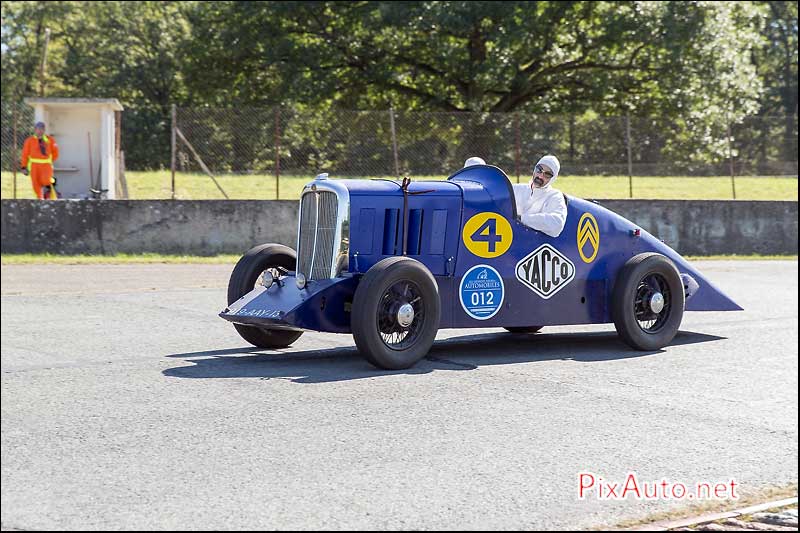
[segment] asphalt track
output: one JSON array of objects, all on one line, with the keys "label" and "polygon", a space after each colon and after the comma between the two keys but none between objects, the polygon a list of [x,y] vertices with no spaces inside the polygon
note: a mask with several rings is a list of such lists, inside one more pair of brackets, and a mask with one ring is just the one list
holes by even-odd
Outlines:
[{"label": "asphalt track", "polygon": [[409,371],[376,371],[356,354],[351,336],[307,333],[291,348],[277,353],[250,348],[217,313],[223,306],[230,265],[182,265],[2,266],[2,525],[3,529],[566,529],[605,526],[688,504],[673,499],[605,501],[590,492],[582,501],[578,496],[578,475],[584,471],[617,483],[634,471],[640,481],[723,482],[735,479],[739,493],[798,482],[798,263],[794,261],[698,262],[699,268],[746,309],[739,313],[688,313],[673,344],[657,352],[634,352],[621,343],[610,326],[546,328],[535,336],[512,335],[496,329],[442,331],[429,357]]}]

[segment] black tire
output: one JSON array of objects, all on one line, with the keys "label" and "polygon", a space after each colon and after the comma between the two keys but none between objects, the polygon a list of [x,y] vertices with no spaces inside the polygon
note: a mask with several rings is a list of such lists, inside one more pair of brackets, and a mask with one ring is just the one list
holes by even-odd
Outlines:
[{"label": "black tire", "polygon": [[[291,248],[278,244],[263,244],[252,248],[245,253],[237,263],[230,277],[227,294],[228,306],[249,292],[253,290],[260,275],[267,269],[276,268],[282,271],[291,271],[295,269],[296,263],[296,254]],[[303,331],[279,330],[253,326],[234,324],[236,330],[244,340],[260,348],[285,348],[294,342],[302,335]]]},{"label": "black tire", "polygon": [[[389,257],[373,265],[363,277],[356,290],[352,307],[351,326],[356,345],[363,356],[376,367],[393,370],[409,368],[425,356],[434,342],[439,326],[441,306],[436,280],[427,268],[416,260],[406,257]],[[412,321],[406,326],[401,325],[398,313],[403,304],[411,305],[414,312]]]},{"label": "black tire", "polygon": [[[662,348],[672,341],[680,326],[685,304],[685,295],[679,272],[672,262],[663,255],[655,253],[644,253],[631,258],[620,271],[612,294],[612,315],[617,332],[624,342],[635,349],[648,351]],[[651,302],[656,292],[663,296],[663,308],[656,313]]]},{"label": "black tire", "polygon": [[512,333],[519,334],[533,334],[539,332],[542,328],[542,326],[530,326],[528,327],[505,327],[506,330]]}]

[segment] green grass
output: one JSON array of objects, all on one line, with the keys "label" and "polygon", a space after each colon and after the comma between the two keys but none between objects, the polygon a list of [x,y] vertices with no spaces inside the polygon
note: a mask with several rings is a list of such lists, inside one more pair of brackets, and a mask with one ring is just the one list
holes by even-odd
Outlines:
[{"label": "green grass", "polygon": [[235,264],[239,259],[241,255],[225,254],[209,256],[189,255],[170,255],[151,253],[141,254],[88,255],[28,254],[1,254],[0,263],[4,265],[45,264],[66,264],[70,265],[91,264],[143,264],[154,263],[177,264]]},{"label": "green grass", "polygon": [[[185,255],[171,255],[151,253],[141,254],[87,255],[28,254],[4,254],[0,256],[0,263],[4,265],[49,264],[138,264],[154,263],[175,264],[235,264],[241,256],[233,254],[225,254],[209,256]],[[729,260],[798,260],[798,256],[794,255],[781,256],[777,255],[717,255],[713,256],[690,256],[686,258],[690,261]]]},{"label": "green grass", "polygon": [[[633,177],[633,197],[641,199],[691,199],[704,200],[733,199],[731,177]],[[735,177],[736,200],[798,200],[798,179],[794,177]],[[584,198],[624,199],[630,197],[629,182],[627,177],[576,177],[559,178],[556,185],[565,193]]]},{"label": "green grass", "polygon": [[[633,177],[633,198],[644,199],[733,199],[731,177]],[[621,176],[562,176],[557,179],[557,188],[571,195],[584,198],[622,199],[629,197],[629,178]],[[797,176],[781,177],[735,177],[737,200],[798,200],[798,180]],[[276,179],[274,175],[221,175],[216,178],[231,199],[276,199]],[[171,199],[171,176],[169,171],[128,171],[126,175],[131,199]],[[177,173],[176,178],[176,199],[224,199],[223,195],[207,175],[193,173]],[[287,175],[280,178],[280,199],[297,199],[304,185],[312,179],[312,175],[292,176]],[[35,198],[28,177],[17,174],[17,198]],[[13,188],[11,172],[2,172],[2,198],[13,198]],[[414,180],[431,179],[444,179],[444,176],[411,176]]]}]

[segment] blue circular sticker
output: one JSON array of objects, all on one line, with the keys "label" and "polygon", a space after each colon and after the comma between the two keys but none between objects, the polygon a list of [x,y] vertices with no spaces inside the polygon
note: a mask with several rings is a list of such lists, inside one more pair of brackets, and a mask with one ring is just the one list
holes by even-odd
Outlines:
[{"label": "blue circular sticker", "polygon": [[501,277],[495,269],[487,265],[475,265],[461,279],[459,291],[462,308],[471,317],[478,320],[486,320],[494,316],[501,308],[504,297],[504,285]]}]

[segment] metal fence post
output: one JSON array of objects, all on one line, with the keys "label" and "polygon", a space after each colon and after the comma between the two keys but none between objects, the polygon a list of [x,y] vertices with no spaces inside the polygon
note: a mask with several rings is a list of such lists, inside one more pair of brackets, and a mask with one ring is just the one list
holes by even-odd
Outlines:
[{"label": "metal fence post", "polygon": [[17,154],[17,104],[12,104],[13,106],[12,110],[13,116],[13,159],[12,157],[13,165],[13,198],[16,199],[17,197],[17,169],[18,165]]},{"label": "metal fence post", "polygon": [[394,111],[391,106],[389,112],[390,123],[390,127],[392,142],[393,150],[394,164],[395,176],[398,177],[400,176],[399,167],[399,161],[397,143],[396,133],[395,126]]},{"label": "metal fence post", "polygon": [[515,168],[517,180],[517,183],[520,183],[520,136],[519,115],[515,113],[514,118],[515,140]]},{"label": "metal fence post", "polygon": [[276,106],[275,109],[275,200],[281,200],[281,110],[280,106]]},{"label": "metal fence post", "polygon": [[171,199],[175,201],[175,183],[176,161],[176,136],[177,120],[176,105],[172,103],[171,110]]},{"label": "metal fence post", "polygon": [[736,199],[735,179],[734,160],[733,158],[732,141],[731,129],[730,120],[727,120],[727,127],[728,149],[729,155],[730,173],[731,179],[732,193],[733,199]]},{"label": "metal fence post", "polygon": [[569,150],[569,157],[570,161],[575,161],[575,132],[574,134],[575,126],[575,117],[574,113],[570,113],[569,118],[568,124]]},{"label": "metal fence post", "polygon": [[632,151],[631,142],[630,119],[630,113],[628,110],[626,113],[626,138],[627,160],[628,171],[629,181],[629,197],[633,199],[632,172]]},{"label": "metal fence post", "polygon": [[275,113],[275,164],[276,186],[276,199],[280,199],[280,139],[281,141],[280,132],[280,106],[276,106]]}]

